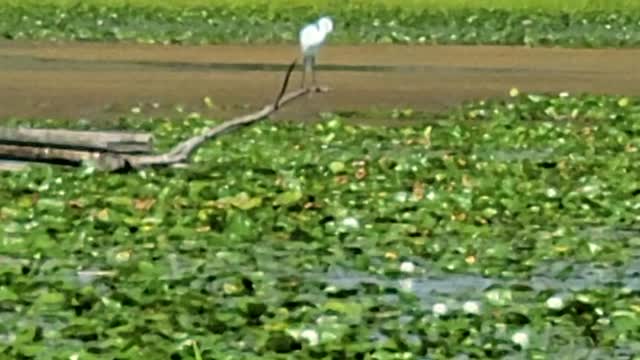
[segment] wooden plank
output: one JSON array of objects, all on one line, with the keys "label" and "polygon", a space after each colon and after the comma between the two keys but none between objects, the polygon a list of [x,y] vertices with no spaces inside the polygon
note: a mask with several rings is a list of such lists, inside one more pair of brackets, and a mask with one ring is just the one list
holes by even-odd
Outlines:
[{"label": "wooden plank", "polygon": [[66,148],[100,151],[107,151],[115,153],[148,153],[152,151],[153,143],[153,138],[151,134],[147,133],[124,132],[114,131],[81,131],[61,129],[47,129],[13,128],[0,127],[0,144]]},{"label": "wooden plank", "polygon": [[0,171],[19,171],[23,170],[29,166],[29,162],[20,161],[6,160],[0,160]]},{"label": "wooden plank", "polygon": [[54,164],[75,165],[80,165],[86,162],[94,162],[99,168],[106,169],[117,169],[126,167],[126,160],[120,156],[127,156],[113,153],[82,150],[75,150],[46,147],[31,146],[11,145],[0,144],[0,159],[41,162]]}]

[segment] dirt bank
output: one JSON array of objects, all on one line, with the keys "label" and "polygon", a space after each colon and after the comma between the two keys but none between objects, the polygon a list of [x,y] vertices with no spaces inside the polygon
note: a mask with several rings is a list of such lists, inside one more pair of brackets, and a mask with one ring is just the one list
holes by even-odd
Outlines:
[{"label": "dirt bank", "polygon": [[[201,111],[212,116],[226,116],[259,106],[271,100],[283,75],[282,70],[297,54],[296,46],[205,46],[199,47],[77,43],[64,44],[44,43],[4,42],[0,47],[0,117],[65,117],[101,120],[128,113],[132,107],[142,104],[143,110],[159,114],[175,114],[175,105],[180,104],[188,111]],[[280,117],[302,116],[311,117],[322,111],[401,107],[438,111],[468,100],[506,95],[512,86],[527,91],[550,91],[591,92],[636,95],[640,94],[639,50],[593,50],[493,47],[464,47],[390,46],[330,46],[323,50],[319,59],[319,80],[334,90],[329,94],[299,102],[282,113]],[[209,110],[202,101],[208,95],[218,107]],[[291,85],[297,86],[300,80],[297,74]]]}]

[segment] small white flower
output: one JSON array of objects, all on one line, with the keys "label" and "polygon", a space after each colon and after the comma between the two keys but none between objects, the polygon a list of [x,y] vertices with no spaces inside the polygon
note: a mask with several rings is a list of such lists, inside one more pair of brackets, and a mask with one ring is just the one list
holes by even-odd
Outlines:
[{"label": "small white flower", "polygon": [[348,217],[344,219],[343,218],[342,224],[344,227],[353,228],[357,228],[361,225],[359,225],[359,221],[356,218],[352,217]]},{"label": "small white flower", "polygon": [[463,305],[463,311],[468,314],[471,314],[476,315],[480,313],[480,304],[476,301],[466,301]]},{"label": "small white flower", "polygon": [[79,360],[79,354],[75,353],[69,356],[69,360]]},{"label": "small white flower", "polygon": [[401,263],[400,267],[400,271],[404,273],[413,273],[415,270],[415,266],[412,262],[408,261],[405,261]]},{"label": "small white flower", "polygon": [[529,338],[528,334],[522,331],[520,331],[513,334],[511,340],[516,344],[524,348],[524,347],[528,346],[529,342]]},{"label": "small white flower", "polygon": [[558,296],[553,296],[549,298],[548,298],[546,302],[546,306],[550,309],[555,310],[561,310],[564,306],[564,302],[562,297]]},{"label": "small white flower", "polygon": [[558,194],[556,189],[552,188],[548,188],[546,192],[547,197],[551,198],[555,198]]},{"label": "small white flower", "polygon": [[305,329],[307,330],[303,330],[300,334],[299,337],[308,341],[308,342],[311,346],[315,346],[319,344],[319,336],[318,332],[312,329]]},{"label": "small white flower", "polygon": [[432,308],[432,313],[433,311],[434,315],[439,316],[445,315],[448,311],[446,304],[442,303],[435,303]]}]

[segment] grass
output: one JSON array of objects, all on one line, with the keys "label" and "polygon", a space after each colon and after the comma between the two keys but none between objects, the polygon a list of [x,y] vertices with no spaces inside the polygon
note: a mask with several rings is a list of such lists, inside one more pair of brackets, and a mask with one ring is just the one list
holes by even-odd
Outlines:
[{"label": "grass", "polygon": [[[45,3],[31,6],[20,5],[0,7],[0,34],[7,39],[36,39],[102,41],[132,41],[144,43],[208,44],[215,43],[294,43],[301,25],[328,11],[303,6],[289,7],[282,3],[274,4],[261,3],[226,5],[222,3],[204,8],[165,8],[120,6],[111,2],[103,7],[85,1],[82,5],[65,8]],[[517,10],[477,10],[461,9],[446,11],[415,6],[403,7],[387,7],[371,4],[365,5],[350,2],[331,6],[330,14],[335,18],[335,30],[331,37],[331,43],[365,44],[370,43],[498,45],[588,47],[635,47],[640,45],[640,11],[551,13],[540,10],[533,11]]]},{"label": "grass", "polygon": [[[530,10],[542,10],[552,12],[612,11],[627,11],[640,10],[640,2],[632,0],[569,0],[565,1],[553,0],[525,0],[521,1],[511,0],[351,0],[350,4],[374,5],[381,4],[392,7],[438,9],[436,10],[483,9]],[[140,6],[167,7],[173,7],[182,8],[218,5],[249,6],[268,4],[276,8],[291,8],[291,1],[279,0],[176,0],[165,1],[145,0],[88,0],[81,3],[113,6],[125,4]],[[78,0],[45,0],[41,1],[29,0],[0,0],[0,4],[34,4],[38,5],[51,4],[67,7],[78,3]],[[342,6],[343,1],[333,0],[301,0],[295,2],[295,6],[311,6],[321,9],[327,10]]]}]

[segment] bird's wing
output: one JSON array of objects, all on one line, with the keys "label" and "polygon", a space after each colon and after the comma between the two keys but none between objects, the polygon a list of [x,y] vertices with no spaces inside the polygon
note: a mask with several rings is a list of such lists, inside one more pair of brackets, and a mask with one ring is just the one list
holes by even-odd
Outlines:
[{"label": "bird's wing", "polygon": [[299,40],[301,44],[306,44],[310,42],[309,39],[313,38],[313,34],[316,30],[314,25],[313,24],[309,24],[302,28],[299,34]]},{"label": "bird's wing", "polygon": [[303,50],[313,47],[318,46],[322,43],[322,35],[318,29],[317,24],[313,23],[308,25],[303,28],[300,32],[299,38],[300,44]]}]

